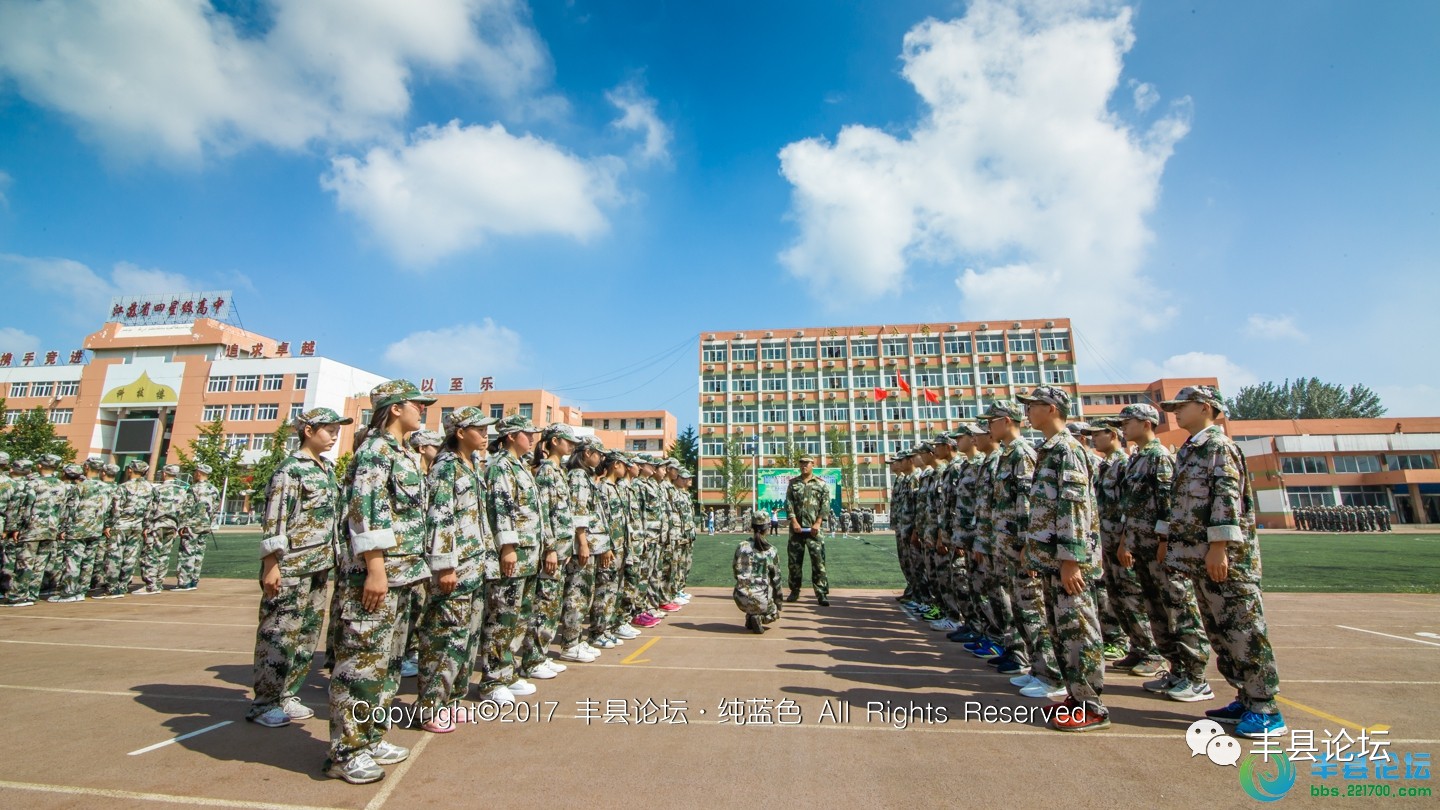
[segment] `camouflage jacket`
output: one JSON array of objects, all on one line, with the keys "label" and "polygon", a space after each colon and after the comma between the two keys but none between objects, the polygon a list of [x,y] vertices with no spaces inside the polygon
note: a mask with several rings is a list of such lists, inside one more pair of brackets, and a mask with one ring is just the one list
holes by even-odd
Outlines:
[{"label": "camouflage jacket", "polygon": [[477,455],[471,458],[472,466],[466,466],[457,452],[447,448],[441,450],[433,463],[427,478],[429,492],[427,562],[433,573],[454,570],[461,587],[469,590],[489,579],[499,579],[498,552],[490,535],[484,509],[484,494],[486,490],[483,467]]},{"label": "camouflage jacket", "polygon": [[1037,453],[1027,439],[1021,437],[1002,447],[992,482],[991,523],[993,527],[994,550],[1014,562],[1019,562],[1023,539],[1022,535],[1029,517],[1030,500]]},{"label": "camouflage jacket", "polygon": [[788,515],[797,521],[801,528],[813,527],[822,518],[829,508],[831,497],[829,488],[825,481],[813,475],[808,482],[798,477],[792,478],[788,484],[786,496],[786,507]]},{"label": "camouflage jacket", "polygon": [[689,542],[694,540],[696,532],[695,517],[693,503],[689,490],[678,487],[672,485],[671,490],[672,503],[681,527],[677,535],[677,540]]},{"label": "camouflage jacket", "polygon": [[135,531],[143,529],[154,497],[154,485],[143,477],[128,480],[116,487],[110,523],[112,528],[123,531]]},{"label": "camouflage jacket", "polygon": [[486,513],[497,547],[515,546],[517,561],[514,578],[536,576],[542,558],[555,548],[553,535],[548,535],[546,507],[533,473],[511,453],[502,453],[490,459],[487,471]]},{"label": "camouflage jacket", "polygon": [[21,516],[18,528],[21,542],[52,541],[58,539],[67,505],[74,492],[74,486],[52,475],[38,477],[27,486],[23,495]]},{"label": "camouflage jacket", "polygon": [[1255,527],[1255,505],[1243,454],[1233,440],[1214,424],[1190,437],[1177,453],[1172,505],[1168,522],[1167,567],[1191,575],[1205,576],[1205,558],[1210,542],[1225,542],[1230,566],[1230,580],[1258,583],[1261,576],[1261,557]]},{"label": "camouflage jacket", "polygon": [[685,534],[685,520],[682,514],[678,497],[679,491],[670,481],[666,480],[661,485],[665,505],[668,539],[672,544],[680,541]]},{"label": "camouflage jacket", "polygon": [[1126,547],[1133,552],[1138,548],[1153,550],[1168,532],[1168,522],[1172,500],[1172,490],[1175,472],[1174,455],[1157,440],[1153,439],[1131,456],[1126,466],[1125,481],[1122,490],[1122,510],[1125,522],[1124,542]]},{"label": "camouflage jacket", "polygon": [[20,530],[23,517],[24,501],[26,491],[37,476],[32,473],[22,477],[11,477],[7,479],[11,486],[9,498],[6,504],[6,510],[3,516],[7,533]]},{"label": "camouflage jacket", "polygon": [[658,482],[651,478],[642,476],[634,481],[633,488],[638,500],[639,514],[643,529],[651,542],[658,540],[666,525],[664,500]]},{"label": "camouflage jacket", "polygon": [[1128,460],[1124,452],[1117,449],[1101,460],[1098,466],[1098,478],[1096,482],[1096,496],[1099,507],[1100,527],[1107,543],[1118,539],[1122,528],[1122,491]]},{"label": "camouflage jacket", "polygon": [[892,484],[890,507],[891,526],[901,541],[908,541],[913,524],[913,501],[912,497],[913,479],[913,473],[895,474]]},{"label": "camouflage jacket", "polygon": [[17,480],[0,471],[0,538],[8,532],[7,525],[11,501],[16,490]]},{"label": "camouflage jacket", "polygon": [[187,515],[187,525],[194,534],[201,535],[211,530],[220,505],[220,491],[215,485],[207,481],[193,484],[190,488]]},{"label": "camouflage jacket", "polygon": [[186,487],[177,478],[159,483],[154,487],[153,494],[145,520],[146,531],[158,529],[178,529],[188,527],[186,517],[189,493]]},{"label": "camouflage jacket", "polygon": [[643,548],[647,541],[647,534],[644,529],[641,507],[642,496],[637,479],[627,477],[619,480],[617,484],[623,506],[623,512],[627,533],[627,549],[633,551]]},{"label": "camouflage jacket", "polygon": [[322,457],[319,461],[298,449],[278,464],[267,485],[262,524],[264,534],[259,555],[263,558],[278,553],[281,578],[294,578],[329,570],[335,566],[337,545],[340,537],[341,491],[330,462]]},{"label": "camouflage jacket", "polygon": [[988,555],[992,555],[998,552],[995,542],[994,519],[995,479],[1000,457],[1000,448],[996,447],[979,462],[979,470],[976,477],[976,516],[972,550]]},{"label": "camouflage jacket", "polygon": [[628,548],[629,526],[625,497],[619,484],[606,479],[600,482],[594,504],[594,519],[592,523],[596,531],[608,534],[611,550],[622,556]]},{"label": "camouflage jacket", "polygon": [[587,546],[592,556],[609,551],[609,537],[603,526],[597,524],[594,518],[598,494],[598,485],[591,471],[580,465],[567,470],[566,476],[571,498],[573,529],[585,529]]},{"label": "camouflage jacket", "polygon": [[777,599],[781,591],[781,580],[778,563],[778,553],[776,547],[766,542],[764,549],[757,547],[752,540],[744,540],[737,547],[733,560],[733,570],[736,581],[735,594],[746,598],[756,604],[767,604]]},{"label": "camouflage jacket", "polygon": [[113,486],[97,478],[87,479],[74,486],[73,497],[69,500],[63,522],[63,531],[68,539],[94,540],[101,537],[108,526],[114,494]]},{"label": "camouflage jacket", "polygon": [[962,456],[956,456],[947,462],[938,485],[937,538],[942,539],[948,543],[953,543],[957,539],[954,530],[959,483],[970,461]]},{"label": "camouflage jacket", "polygon": [[349,534],[349,552],[344,567],[348,573],[363,573],[365,568],[359,557],[365,552],[383,550],[387,579],[391,587],[403,586],[429,578],[431,572],[426,561],[428,493],[420,455],[403,444],[386,430],[366,439],[351,461],[354,474],[346,502],[346,524]]},{"label": "camouflage jacket", "polygon": [[[561,564],[574,555],[576,546],[574,526],[573,495],[565,471],[551,459],[543,459],[535,469],[533,473],[543,510],[544,518],[541,523],[541,547],[556,554]],[[563,571],[558,567],[554,575],[546,575],[542,570],[539,575],[547,579],[563,578]]]},{"label": "camouflage jacket", "polygon": [[1024,536],[1025,548],[1024,563],[1027,567],[1044,572],[1057,572],[1063,560],[1079,563],[1082,574],[1091,579],[1099,578],[1102,570],[1099,545],[1098,510],[1092,464],[1093,455],[1067,431],[1062,430],[1042,443],[1036,458]]},{"label": "camouflage jacket", "polygon": [[914,522],[915,532],[922,544],[933,544],[935,535],[936,515],[934,511],[936,486],[939,480],[940,467],[926,467],[917,474],[914,499]]},{"label": "camouflage jacket", "polygon": [[958,468],[953,495],[950,530],[952,542],[968,551],[973,549],[976,519],[979,478],[983,467],[984,457],[978,454],[973,457],[960,457],[951,465]]}]

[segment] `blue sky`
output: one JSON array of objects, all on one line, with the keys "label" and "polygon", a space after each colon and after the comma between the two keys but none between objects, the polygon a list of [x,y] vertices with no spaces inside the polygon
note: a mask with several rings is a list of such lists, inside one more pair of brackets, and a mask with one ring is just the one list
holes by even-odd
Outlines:
[{"label": "blue sky", "polygon": [[1305,374],[1379,389],[1394,415],[1435,415],[1439,367],[1424,336],[1435,334],[1440,293],[1440,104],[1440,6],[1427,2],[1108,3],[1078,2],[546,2],[439,0],[401,4],[298,0],[114,4],[48,0],[0,5],[0,279],[0,350],[72,349],[102,321],[112,293],[231,288],[245,327],[285,340],[317,339],[322,354],[388,375],[494,377],[503,388],[545,385],[590,409],[665,407],[694,422],[696,337],[701,330],[1051,316],[1075,319],[1083,382],[1112,382],[1215,373],[1226,387]]}]

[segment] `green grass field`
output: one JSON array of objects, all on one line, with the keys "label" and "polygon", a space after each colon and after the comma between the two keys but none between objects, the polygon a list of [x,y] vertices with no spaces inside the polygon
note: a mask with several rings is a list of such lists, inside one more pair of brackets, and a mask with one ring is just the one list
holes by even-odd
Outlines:
[{"label": "green grass field", "polygon": [[[1308,534],[1261,535],[1265,589],[1271,591],[1398,593],[1440,593],[1440,534],[1354,535]],[[828,571],[832,588],[898,588],[902,585],[891,534],[871,534],[860,538],[838,537],[826,540]],[[259,531],[220,534],[206,555],[204,575],[227,578],[250,578],[258,576]],[[698,586],[732,586],[731,561],[742,534],[718,534],[714,536],[702,535],[697,541],[690,584]],[[779,537],[783,573],[784,536]]]}]

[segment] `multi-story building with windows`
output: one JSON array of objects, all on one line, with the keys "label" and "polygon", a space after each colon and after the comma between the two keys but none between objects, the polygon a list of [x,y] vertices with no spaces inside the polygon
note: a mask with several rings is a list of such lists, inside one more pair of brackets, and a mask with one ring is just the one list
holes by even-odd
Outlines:
[{"label": "multi-story building with windows", "polygon": [[889,472],[883,458],[935,433],[975,417],[988,403],[1044,383],[1061,387],[1079,402],[1070,322],[1064,318],[998,322],[906,324],[701,333],[700,337],[699,378],[700,499],[708,506],[724,503],[720,465],[728,439],[737,442],[742,453],[766,466],[777,465],[794,447],[810,452],[825,467],[847,453],[854,461],[855,475],[842,499],[848,504],[881,507],[888,500]]},{"label": "multi-story building with windows", "polygon": [[[586,412],[581,424],[596,431],[609,447],[638,452],[663,453],[671,447],[677,438],[677,420],[674,414],[661,410],[642,411],[608,411]],[[616,435],[616,442],[612,444],[606,437]]]}]

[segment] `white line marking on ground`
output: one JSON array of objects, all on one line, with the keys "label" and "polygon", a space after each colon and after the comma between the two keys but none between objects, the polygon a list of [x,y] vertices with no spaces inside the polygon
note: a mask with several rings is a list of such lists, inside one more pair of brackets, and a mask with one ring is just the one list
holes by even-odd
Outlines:
[{"label": "white line marking on ground", "polygon": [[1334,625],[1339,628],[1391,638],[1435,647],[1440,647],[1440,643],[1384,633],[1376,631],[1342,625]]},{"label": "white line marking on ground", "polygon": [[216,724],[172,738],[168,740],[134,751],[128,752],[128,756],[137,756],[162,748],[180,741],[194,737],[232,724],[235,721],[227,720]]},{"label": "white line marking on ground", "polygon": [[1417,632],[1415,635],[1427,638],[1440,639],[1440,634],[1433,633],[1427,632]]},{"label": "white line marking on ground", "polygon": [[85,796],[113,799],[124,799],[196,806],[247,808],[262,810],[273,808],[280,810],[347,810],[343,808],[283,804],[269,801],[261,802],[141,792],[51,784],[0,781],[0,789],[4,789]]},{"label": "white line marking on ground", "polygon": [[165,699],[181,701],[192,701],[238,703],[250,703],[249,698],[227,698],[207,696],[196,696],[168,693],[150,693],[133,691],[90,690],[6,684],[0,684],[0,689],[103,696],[119,696],[131,698],[143,698]]},{"label": "white line marking on ground", "polygon": [[385,804],[415,761],[436,735],[427,734],[411,750],[410,756],[390,773],[385,778],[379,791],[366,806],[364,810],[378,810]]},{"label": "white line marking on ground", "polygon": [[218,650],[117,645],[106,645],[98,644],[0,639],[0,643],[85,648],[171,652],[197,653],[253,656],[253,650],[238,651],[234,650]]},{"label": "white line marking on ground", "polygon": [[205,627],[220,627],[253,628],[256,624],[228,624],[174,621],[85,617],[70,617],[46,616],[30,614],[20,615],[12,614],[0,614],[0,618],[58,621],[93,622],[134,623],[178,625]]}]

